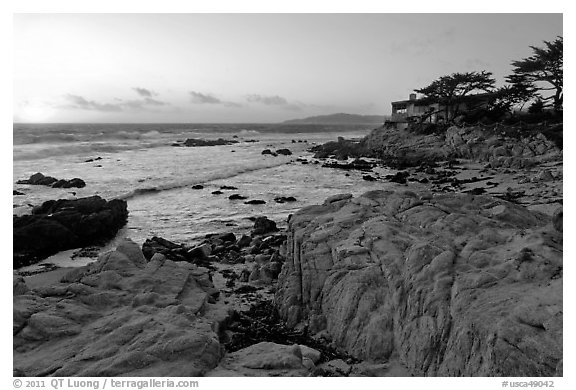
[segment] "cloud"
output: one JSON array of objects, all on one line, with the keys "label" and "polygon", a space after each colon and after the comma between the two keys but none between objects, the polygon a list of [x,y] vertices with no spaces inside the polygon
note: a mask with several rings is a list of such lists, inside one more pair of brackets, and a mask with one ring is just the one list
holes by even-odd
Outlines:
[{"label": "cloud", "polygon": [[270,106],[277,106],[287,110],[296,111],[301,111],[306,105],[300,102],[296,102],[290,103],[286,98],[276,95],[267,95],[251,94],[246,96],[246,100],[251,103],[255,103],[262,104]]},{"label": "cloud", "polygon": [[143,97],[148,97],[157,96],[158,94],[158,93],[151,90],[145,88],[135,87],[133,88],[132,88],[137,94]]},{"label": "cloud", "polygon": [[201,92],[190,91],[189,94],[190,94],[192,103],[199,104],[222,104],[223,102],[219,99],[213,96],[214,95],[199,93]]},{"label": "cloud", "polygon": [[242,107],[242,104],[230,101],[224,101],[210,94],[202,93],[194,91],[189,91],[190,98],[192,103],[197,104],[207,104],[222,105],[226,107],[238,108]]},{"label": "cloud", "polygon": [[70,103],[67,107],[87,110],[101,111],[108,112],[115,112],[122,111],[122,107],[118,104],[103,103],[99,103],[91,100],[88,100],[81,96],[70,94],[65,95],[65,99]]},{"label": "cloud", "polygon": [[140,100],[125,100],[118,98],[114,98],[115,103],[102,103],[87,99],[78,95],[68,94],[63,97],[68,103],[62,106],[62,108],[87,110],[105,112],[118,112],[130,110],[135,111],[139,111],[149,109],[152,107],[157,107],[170,105],[168,103],[148,97]]},{"label": "cloud", "polygon": [[276,95],[274,96],[268,96],[255,94],[251,94],[246,96],[246,100],[249,102],[254,103],[260,103],[266,105],[288,105],[288,101],[284,98]]}]

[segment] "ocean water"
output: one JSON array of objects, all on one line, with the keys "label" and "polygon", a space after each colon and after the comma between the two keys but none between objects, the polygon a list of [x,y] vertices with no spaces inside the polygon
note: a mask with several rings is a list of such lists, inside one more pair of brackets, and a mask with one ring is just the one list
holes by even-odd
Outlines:
[{"label": "ocean water", "polygon": [[[58,189],[42,186],[14,184],[13,188],[26,194],[13,197],[15,214],[28,213],[32,207],[50,199],[69,199],[97,194],[107,199],[120,198],[128,200],[129,224],[119,233],[118,238],[128,237],[141,244],[147,238],[157,235],[180,243],[192,244],[208,233],[230,231],[239,232],[246,231],[253,225],[249,217],[265,215],[283,226],[289,214],[307,205],[321,203],[326,197],[339,193],[359,194],[372,189],[382,188],[383,183],[364,181],[360,172],[321,168],[319,164],[302,164],[298,158],[311,160],[312,154],[306,150],[315,144],[336,140],[339,135],[348,138],[359,138],[371,131],[371,126],[295,126],[230,124],[222,125],[146,125],[130,124],[36,125],[14,124],[13,181],[24,179],[37,172],[61,179],[82,178],[87,184],[85,188]],[[223,139],[236,139],[240,143],[224,146],[196,147],[172,147],[172,143],[186,138]],[[247,197],[266,201],[265,205],[247,205],[244,200],[229,200],[228,196],[236,193]],[[290,156],[261,155],[262,150],[288,148],[294,153]],[[294,196],[297,202],[280,204],[273,200],[280,196]],[[223,195],[212,195],[224,185],[233,186],[238,190],[223,190]],[[201,184],[205,187],[200,190],[192,189],[194,184]],[[101,160],[85,162],[98,156]]]}]

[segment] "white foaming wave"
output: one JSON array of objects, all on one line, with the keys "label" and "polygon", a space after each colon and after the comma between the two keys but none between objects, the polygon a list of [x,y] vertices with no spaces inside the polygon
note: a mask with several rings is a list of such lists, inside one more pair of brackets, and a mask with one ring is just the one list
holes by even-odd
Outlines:
[{"label": "white foaming wave", "polygon": [[240,136],[241,135],[247,135],[260,134],[260,132],[255,130],[251,130],[243,129],[239,131]]},{"label": "white foaming wave", "polygon": [[13,150],[13,161],[30,160],[36,160],[50,157],[68,155],[92,155],[96,153],[111,153],[129,150],[167,146],[165,142],[159,141],[153,142],[149,142],[127,143],[123,144],[104,142],[84,142],[80,143],[60,144],[51,146],[35,147],[31,148],[29,147],[15,146]]},{"label": "white foaming wave", "polygon": [[287,164],[291,159],[279,158],[275,162],[255,163],[238,167],[233,170],[228,170],[224,172],[217,172],[208,174],[202,177],[196,177],[192,179],[175,181],[156,186],[146,187],[140,187],[116,197],[116,199],[120,199],[127,200],[138,196],[170,190],[177,189],[199,184],[203,184],[218,180],[227,179],[246,173],[273,168]]}]

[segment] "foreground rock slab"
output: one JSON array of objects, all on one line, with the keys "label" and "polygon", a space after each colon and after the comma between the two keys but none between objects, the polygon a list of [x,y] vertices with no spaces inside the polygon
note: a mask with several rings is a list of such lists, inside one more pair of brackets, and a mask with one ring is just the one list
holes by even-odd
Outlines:
[{"label": "foreground rock slab", "polygon": [[157,253],[148,263],[136,243],[126,240],[115,251],[102,255],[98,261],[88,266],[76,269],[65,275],[60,283],[31,290],[26,287],[21,277],[14,275],[13,292],[13,354],[14,374],[20,376],[199,376],[218,365],[222,352],[217,333],[220,314],[212,311],[210,302],[217,296],[207,270],[185,262],[174,262]]},{"label": "foreground rock slab", "polygon": [[356,198],[346,195],[332,197],[322,205],[306,207],[294,214],[289,223],[287,259],[280,275],[275,301],[281,315],[290,326],[306,325],[310,331],[328,335],[337,346],[359,359],[375,362],[386,362],[396,355],[413,376],[562,376],[563,301],[562,296],[563,264],[563,234],[553,227],[551,217],[496,198],[461,194],[434,195],[409,192],[373,191]]}]

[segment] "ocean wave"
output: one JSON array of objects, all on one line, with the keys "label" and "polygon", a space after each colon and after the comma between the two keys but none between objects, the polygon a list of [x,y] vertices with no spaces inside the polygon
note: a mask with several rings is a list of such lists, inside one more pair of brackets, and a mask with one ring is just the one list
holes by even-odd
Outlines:
[{"label": "ocean wave", "polygon": [[122,144],[106,142],[93,142],[73,143],[69,144],[39,147],[29,147],[15,146],[13,150],[13,161],[32,160],[36,160],[50,157],[68,155],[91,155],[99,153],[112,153],[130,150],[167,146],[166,142],[157,141],[155,142],[139,142]]},{"label": "ocean wave", "polygon": [[260,134],[260,132],[256,130],[253,130],[241,129],[239,132],[240,135],[251,135]]},{"label": "ocean wave", "polygon": [[205,184],[213,181],[232,178],[242,174],[262,170],[273,168],[287,164],[291,160],[281,159],[281,161],[276,161],[272,163],[258,163],[237,168],[233,170],[228,170],[224,172],[217,172],[209,174],[203,177],[199,177],[187,180],[174,181],[156,186],[146,187],[140,187],[123,194],[116,197],[116,199],[128,200],[139,196],[171,190],[183,188],[199,184]]}]

